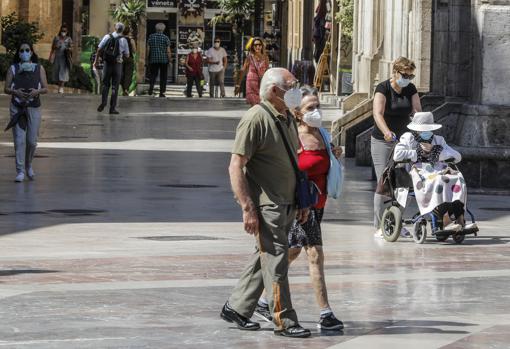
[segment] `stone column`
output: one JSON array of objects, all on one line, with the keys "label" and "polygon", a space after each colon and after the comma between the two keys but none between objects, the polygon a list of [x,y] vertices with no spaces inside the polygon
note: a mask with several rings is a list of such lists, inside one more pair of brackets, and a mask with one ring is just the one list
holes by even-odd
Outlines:
[{"label": "stone column", "polygon": [[74,0],[73,3],[73,59],[73,63],[80,64],[81,48],[82,29],[81,14],[82,7],[83,3],[82,0]]},{"label": "stone column", "polygon": [[[138,25],[137,44],[138,61],[137,64],[137,83],[140,84],[145,83],[146,69],[146,20],[144,20]],[[172,52],[172,54],[176,54],[176,52]]]}]

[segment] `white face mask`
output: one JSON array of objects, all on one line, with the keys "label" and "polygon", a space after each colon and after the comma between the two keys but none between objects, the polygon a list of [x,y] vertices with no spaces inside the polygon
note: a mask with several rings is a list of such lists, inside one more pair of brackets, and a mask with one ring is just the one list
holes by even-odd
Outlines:
[{"label": "white face mask", "polygon": [[284,99],[283,99],[285,104],[289,110],[293,110],[300,107],[302,98],[301,91],[297,88],[292,88],[288,90],[287,90],[284,95]]},{"label": "white face mask", "polygon": [[191,51],[194,53],[198,53],[198,49],[195,48]]},{"label": "white face mask", "polygon": [[64,37],[67,35],[67,32],[61,32],[61,36]]},{"label": "white face mask", "polygon": [[303,120],[308,126],[317,128],[321,127],[322,121],[322,112],[321,110],[317,108],[312,111],[308,112],[306,112],[303,116]]},{"label": "white face mask", "polygon": [[214,43],[214,47],[216,48],[220,48],[220,43]]},{"label": "white face mask", "polygon": [[408,86],[410,84],[411,80],[409,79],[405,79],[402,77],[401,77],[396,81],[398,85],[402,88],[404,88]]}]

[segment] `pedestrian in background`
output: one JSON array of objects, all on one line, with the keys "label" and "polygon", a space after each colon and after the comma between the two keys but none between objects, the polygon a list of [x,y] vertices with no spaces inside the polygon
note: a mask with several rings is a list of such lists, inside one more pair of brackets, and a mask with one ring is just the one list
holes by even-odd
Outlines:
[{"label": "pedestrian in background", "polygon": [[57,81],[59,86],[58,93],[64,93],[64,84],[69,81],[72,62],[72,39],[68,35],[68,29],[66,24],[63,24],[60,29],[58,34],[53,39],[49,60],[53,64],[52,71],[52,75],[53,81]]},{"label": "pedestrian in background", "polygon": [[[101,93],[102,83],[103,67],[103,62],[102,57],[96,55],[99,48],[98,48],[97,46],[95,52],[92,53],[90,58],[91,70],[91,75],[94,81],[94,92],[95,94],[99,94]],[[96,60],[97,57],[97,63],[95,66],[94,63]]]},{"label": "pedestrian in background", "polygon": [[[220,315],[226,322],[234,322],[240,330],[258,330],[261,325],[250,320],[264,288],[268,294],[269,306],[275,326],[274,335],[303,338],[310,336],[310,331],[299,325],[296,313],[292,306],[288,278],[288,232],[295,218],[301,223],[307,222],[308,208],[296,210],[296,175],[290,156],[296,157],[299,146],[296,122],[288,110],[299,107],[301,96],[300,91],[296,88],[297,80],[288,70],[281,68],[274,68],[267,71],[261,82],[260,95],[262,102],[248,110],[242,118],[237,128],[229,169],[232,188],[235,196],[242,208],[244,228],[247,233],[256,236],[256,249],[230,297],[223,307]],[[289,146],[288,152],[282,137],[284,137]]]},{"label": "pedestrian in background", "polygon": [[147,45],[147,55],[149,64],[150,78],[149,95],[153,95],[154,85],[159,73],[160,84],[159,97],[165,97],[167,83],[168,65],[171,60],[171,54],[170,39],[164,34],[165,24],[161,23],[156,23],[156,33],[150,34]]},{"label": "pedestrian in background", "polygon": [[203,63],[201,54],[196,46],[195,46],[189,54],[187,55],[185,64],[186,68],[187,84],[186,97],[192,97],[192,87],[193,83],[195,84],[199,97],[202,97],[202,90],[201,81],[203,80],[202,71],[203,67]]},{"label": "pedestrian in background", "polygon": [[235,86],[234,94],[236,95],[240,93],[240,86],[246,74],[247,74],[246,81],[246,102],[252,106],[260,103],[259,91],[260,87],[260,82],[265,72],[269,67],[269,59],[265,52],[265,48],[262,38],[257,37],[252,40],[252,42],[249,48],[249,52],[245,60]]},{"label": "pedestrian in background", "polygon": [[31,181],[36,177],[32,165],[32,163],[37,145],[37,141],[41,120],[41,108],[40,95],[47,93],[47,82],[46,73],[42,65],[39,64],[38,56],[35,53],[31,44],[27,43],[23,43],[19,47],[16,55],[14,56],[13,63],[7,72],[5,83],[5,93],[11,95],[10,110],[11,119],[7,129],[12,127],[14,140],[16,165],[17,174],[15,178],[15,182],[23,182],[26,174]]},{"label": "pedestrian in background", "polygon": [[219,37],[216,37],[214,41],[214,46],[207,50],[206,55],[208,60],[209,80],[210,98],[217,98],[215,87],[219,85],[220,89],[220,93],[221,99],[225,97],[224,79],[225,73],[226,68],[228,64],[228,56],[226,51],[221,45],[221,41]]},{"label": "pedestrian in background", "polygon": [[103,69],[103,77],[102,100],[97,109],[98,112],[102,112],[107,105],[110,86],[112,91],[110,101],[110,114],[120,114],[116,109],[119,85],[122,74],[123,60],[130,56],[127,40],[122,36],[125,26],[121,23],[117,23],[115,26],[115,31],[104,36],[100,43],[93,66],[98,67],[98,57],[102,57],[104,66]]},{"label": "pedestrian in background", "polygon": [[125,57],[123,60],[122,78],[121,79],[120,84],[123,90],[123,96],[128,96],[130,87],[132,83],[134,69],[135,69],[135,60],[136,45],[133,39],[130,34],[131,33],[130,28],[126,26],[124,30],[123,35],[128,45],[129,53],[129,57]]},{"label": "pedestrian in background", "polygon": [[[371,154],[376,175],[378,182],[387,164],[390,154],[398,140],[407,130],[407,126],[410,121],[411,116],[416,112],[421,112],[421,105],[419,96],[415,85],[410,82],[415,78],[414,71],[416,67],[414,62],[404,57],[399,57],[393,63],[393,70],[391,79],[383,81],[376,87],[373,104],[373,111],[375,126],[373,129],[371,139]],[[380,220],[385,206],[384,202],[391,202],[390,198],[374,193],[374,225],[376,230],[375,236],[379,238],[383,237],[380,227]],[[400,235],[410,237],[410,233],[403,227]]]}]

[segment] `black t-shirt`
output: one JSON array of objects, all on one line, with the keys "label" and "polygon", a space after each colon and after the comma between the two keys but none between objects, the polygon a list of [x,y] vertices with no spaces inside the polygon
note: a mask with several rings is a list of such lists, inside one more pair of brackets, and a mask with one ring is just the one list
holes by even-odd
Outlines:
[{"label": "black t-shirt", "polygon": [[[412,111],[412,96],[418,92],[415,85],[411,83],[403,89],[399,95],[392,87],[389,79],[382,82],[376,87],[376,93],[379,92],[383,94],[386,98],[384,114],[384,119],[389,129],[396,134],[398,140],[403,133],[408,131],[406,126],[411,122],[410,118]],[[375,124],[372,134],[373,137],[380,140],[384,140],[384,135]]]}]

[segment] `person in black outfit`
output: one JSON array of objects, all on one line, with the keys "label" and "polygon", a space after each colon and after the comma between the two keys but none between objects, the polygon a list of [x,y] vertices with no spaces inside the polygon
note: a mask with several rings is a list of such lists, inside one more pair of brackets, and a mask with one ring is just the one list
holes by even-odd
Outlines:
[{"label": "person in black outfit", "polygon": [[[395,143],[407,130],[407,125],[415,112],[421,112],[421,105],[418,93],[415,85],[410,82],[415,78],[414,72],[416,67],[414,62],[404,57],[399,57],[393,63],[393,72],[391,78],[382,82],[376,87],[373,104],[373,112],[375,125],[373,129],[371,140],[371,153],[377,179],[379,181]],[[379,228],[382,211],[384,210],[384,202],[390,199],[376,193],[374,197],[374,225],[376,229],[376,237],[383,237]],[[408,236],[407,231],[403,227],[402,234]]]},{"label": "person in black outfit", "polygon": [[96,111],[102,112],[107,104],[109,91],[111,86],[110,114],[120,114],[116,109],[119,85],[122,74],[123,59],[128,58],[130,54],[128,44],[126,40],[122,35],[125,27],[123,23],[117,23],[115,26],[115,30],[113,33],[105,35],[101,41],[96,55],[96,59],[93,65],[97,68],[98,62],[98,57],[102,57],[104,65],[103,74],[102,100]]},{"label": "person in black outfit", "polygon": [[122,77],[120,82],[123,92],[123,96],[128,96],[130,87],[132,83],[133,77],[133,73],[135,69],[135,65],[134,54],[136,50],[134,40],[130,36],[131,31],[129,27],[126,27],[123,32],[123,36],[126,41],[128,45],[129,51],[129,57],[125,57],[123,60],[123,68]]}]

